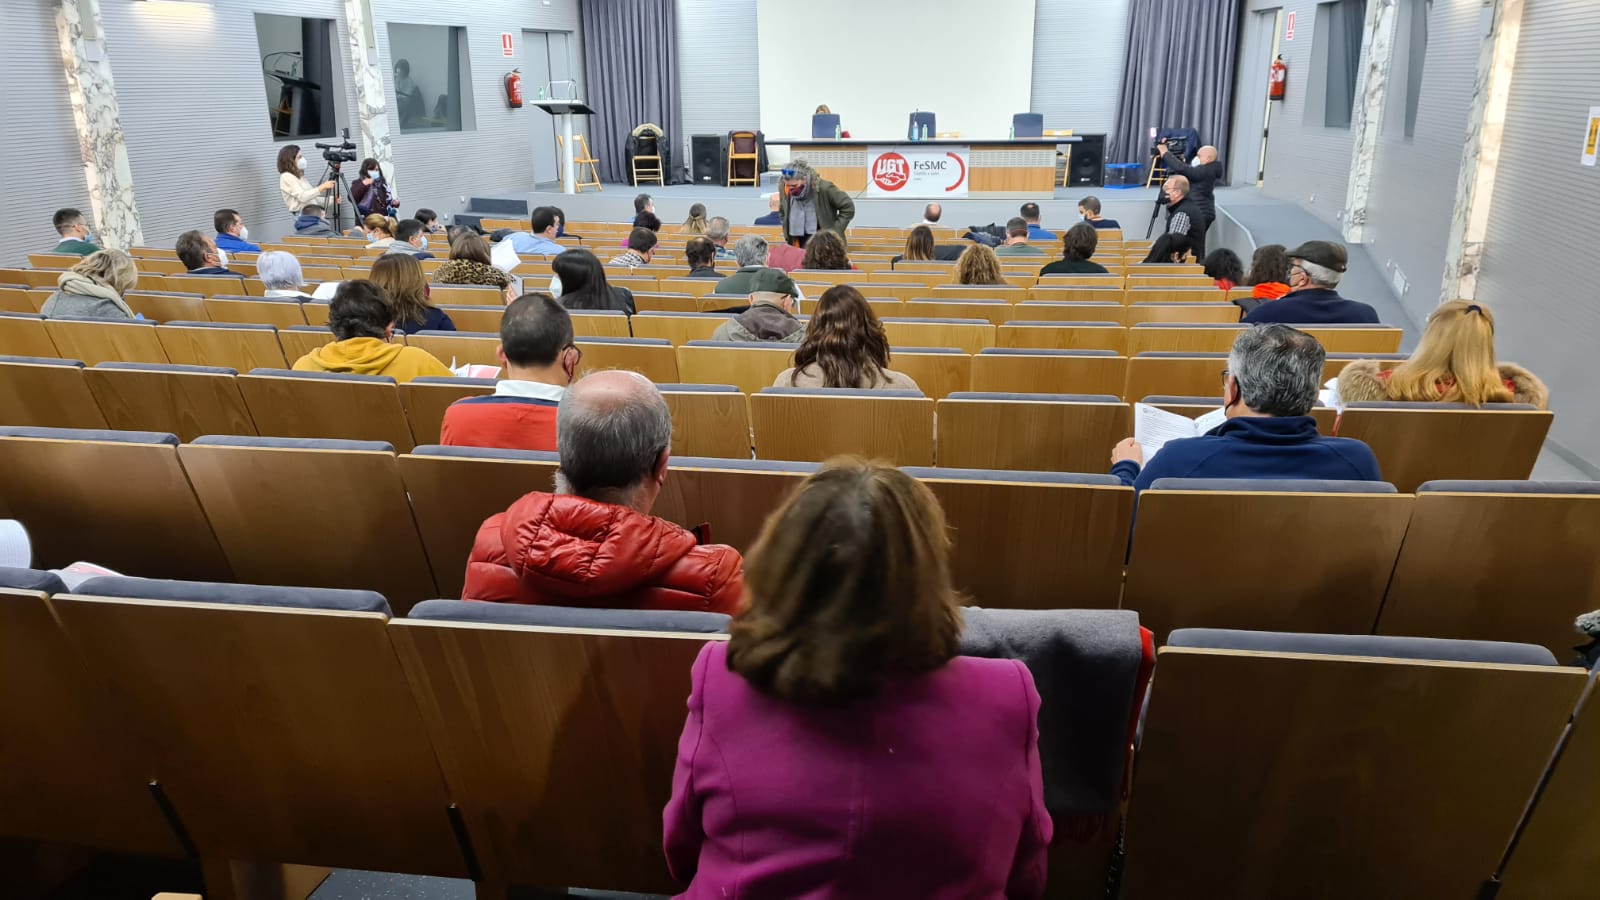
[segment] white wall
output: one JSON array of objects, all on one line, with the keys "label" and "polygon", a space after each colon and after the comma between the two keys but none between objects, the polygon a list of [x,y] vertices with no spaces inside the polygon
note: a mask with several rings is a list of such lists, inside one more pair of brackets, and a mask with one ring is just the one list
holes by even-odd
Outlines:
[{"label": "white wall", "polygon": [[1123,63],[1126,53],[1129,0],[1037,0],[1032,48],[1033,64],[1031,111],[1043,114],[1046,129],[1070,129],[1080,133],[1109,133],[1113,131]]},{"label": "white wall", "polygon": [[680,160],[689,161],[690,136],[698,134],[723,134],[734,129],[761,129],[761,106],[757,79],[758,59],[756,0],[678,0],[677,7],[683,126]]}]

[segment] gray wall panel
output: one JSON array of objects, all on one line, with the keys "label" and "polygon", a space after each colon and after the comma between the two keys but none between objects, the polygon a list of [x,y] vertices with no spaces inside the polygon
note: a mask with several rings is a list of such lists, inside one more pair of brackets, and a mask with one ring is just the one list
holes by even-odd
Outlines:
[{"label": "gray wall panel", "polygon": [[1080,133],[1110,133],[1113,129],[1126,45],[1129,0],[1036,0],[1031,111],[1043,114],[1046,129],[1071,129]]},{"label": "gray wall panel", "polygon": [[677,136],[681,165],[688,167],[690,138],[693,134],[722,134],[735,129],[759,129],[760,121],[756,0],[677,0],[677,12],[684,135]]}]

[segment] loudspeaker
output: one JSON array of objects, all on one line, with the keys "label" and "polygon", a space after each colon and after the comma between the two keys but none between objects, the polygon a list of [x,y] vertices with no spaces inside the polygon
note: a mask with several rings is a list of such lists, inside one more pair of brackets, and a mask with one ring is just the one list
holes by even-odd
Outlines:
[{"label": "loudspeaker", "polygon": [[1082,187],[1087,186],[1102,187],[1104,183],[1105,147],[1105,134],[1086,134],[1081,136],[1082,140],[1071,145],[1070,162],[1070,170],[1067,174],[1067,184],[1072,187]]},{"label": "loudspeaker", "polygon": [[692,135],[691,140],[691,181],[696,184],[726,184],[727,135]]}]

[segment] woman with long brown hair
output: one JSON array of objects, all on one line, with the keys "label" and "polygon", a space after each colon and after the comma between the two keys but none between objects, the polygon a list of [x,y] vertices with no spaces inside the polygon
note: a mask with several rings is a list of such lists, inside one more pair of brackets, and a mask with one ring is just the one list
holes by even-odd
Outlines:
[{"label": "woman with long brown hair", "polygon": [[956,285],[987,285],[998,286],[1007,284],[998,258],[993,249],[981,244],[974,244],[965,251],[956,263],[954,276]]},{"label": "woman with long brown hair", "polygon": [[730,641],[707,643],[692,670],[689,709],[664,822],[668,869],[689,888],[682,896],[1037,897],[1043,893],[1052,823],[1044,807],[1037,731],[1038,696],[1031,674],[1020,662],[957,656],[962,619],[949,561],[950,538],[942,510],[927,486],[888,464],[835,459],[807,479],[769,519],[744,564],[746,605],[730,625]]},{"label": "woman with long brown hair", "polygon": [[921,390],[913,379],[888,368],[890,357],[889,342],[882,325],[862,294],[856,288],[846,285],[836,285],[823,292],[807,325],[805,336],[794,354],[794,366],[780,373],[773,386],[852,388],[883,388]]},{"label": "woman with long brown hair", "polygon": [[1409,359],[1396,363],[1374,360],[1351,361],[1340,373],[1337,384],[1340,403],[1384,400],[1458,402],[1477,407],[1486,403],[1505,402],[1527,403],[1544,410],[1548,405],[1548,390],[1539,378],[1515,363],[1497,363],[1494,348],[1494,319],[1488,308],[1479,303],[1456,300],[1440,304],[1429,317],[1424,334]]},{"label": "woman with long brown hair", "polygon": [[450,237],[450,249],[449,260],[438,267],[433,273],[432,282],[443,285],[482,285],[498,287],[506,292],[506,304],[514,300],[514,284],[510,277],[491,263],[491,252],[488,242],[480,235],[469,229],[462,228],[453,231]]},{"label": "woman with long brown hair", "polygon": [[329,205],[326,198],[335,186],[333,181],[325,181],[313,188],[304,177],[307,163],[297,144],[290,144],[282,147],[277,155],[276,167],[280,175],[280,196],[292,216],[299,216],[306,205],[317,205],[325,208]]},{"label": "woman with long brown hair", "polygon": [[848,270],[852,268],[844,240],[837,233],[830,231],[822,231],[817,233],[807,242],[801,268],[807,270]]},{"label": "woman with long brown hair", "polygon": [[935,259],[935,242],[931,229],[924,225],[919,225],[912,228],[908,234],[902,254],[891,261],[892,265],[901,261],[930,261]]},{"label": "woman with long brown hair", "polygon": [[386,254],[374,260],[369,279],[383,289],[394,312],[395,331],[409,334],[425,330],[457,331],[450,317],[430,302],[428,285],[420,262],[412,256],[401,254]]}]

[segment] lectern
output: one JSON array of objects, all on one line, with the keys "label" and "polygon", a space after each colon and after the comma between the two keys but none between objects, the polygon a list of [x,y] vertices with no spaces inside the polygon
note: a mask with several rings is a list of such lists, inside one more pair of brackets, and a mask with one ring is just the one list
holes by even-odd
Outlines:
[{"label": "lectern", "polygon": [[533,104],[559,119],[559,126],[562,136],[562,189],[564,193],[575,194],[574,145],[572,119],[573,115],[592,115],[594,110],[582,102],[575,100],[550,100]]}]

